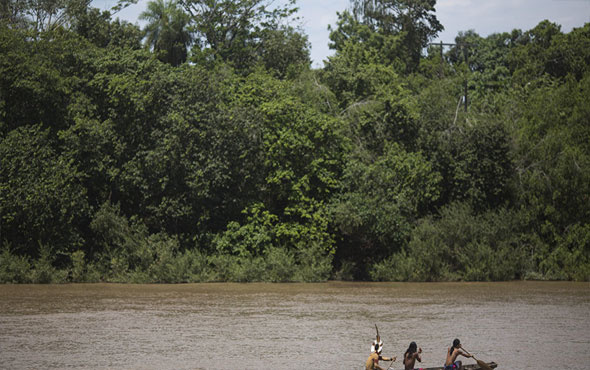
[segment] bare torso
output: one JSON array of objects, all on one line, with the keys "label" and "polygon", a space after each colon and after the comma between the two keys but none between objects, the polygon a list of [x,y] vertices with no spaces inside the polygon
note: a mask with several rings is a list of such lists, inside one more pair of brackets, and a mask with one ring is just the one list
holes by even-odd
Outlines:
[{"label": "bare torso", "polygon": [[413,370],[415,365],[415,363],[417,358],[420,362],[421,361],[420,357],[418,353],[414,353],[412,354],[407,354],[405,357],[405,363],[404,361],[405,366],[405,370]]},{"label": "bare torso", "polygon": [[445,366],[448,366],[453,364],[456,360],[460,353],[460,350],[458,349],[452,348],[448,348],[447,355],[445,363]]}]

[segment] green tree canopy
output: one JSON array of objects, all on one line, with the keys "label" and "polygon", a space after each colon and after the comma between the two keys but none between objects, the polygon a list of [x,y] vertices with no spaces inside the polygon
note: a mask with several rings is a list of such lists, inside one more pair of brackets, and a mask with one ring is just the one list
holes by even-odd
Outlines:
[{"label": "green tree canopy", "polygon": [[[355,34],[366,40],[367,31],[358,26],[364,25],[374,32],[384,36],[398,36],[402,39],[395,53],[402,56],[401,59],[405,64],[407,72],[412,72],[417,70],[421,56],[422,50],[438,33],[444,29],[434,14],[435,0],[351,0],[352,13],[345,12],[339,15],[339,27],[343,31],[337,31],[331,39],[335,42],[333,46],[337,49],[342,42],[342,38],[359,37]],[[389,50],[382,48],[380,52],[390,54]]]},{"label": "green tree canopy", "polygon": [[256,53],[265,37],[264,30],[280,30],[282,22],[289,19],[298,10],[295,6],[295,0],[289,0],[284,6],[275,7],[270,0],[181,0],[180,3],[191,17],[191,22],[197,37],[193,50],[196,60],[218,59],[232,64],[235,68],[242,70],[250,67],[257,62]]},{"label": "green tree canopy", "polygon": [[184,13],[174,0],[157,0],[148,2],[147,9],[139,15],[139,19],[147,21],[144,31],[147,45],[156,52],[160,53],[159,57],[163,61],[169,63],[175,67],[186,61],[188,53],[188,48],[192,40],[188,27],[189,18],[188,14]]}]

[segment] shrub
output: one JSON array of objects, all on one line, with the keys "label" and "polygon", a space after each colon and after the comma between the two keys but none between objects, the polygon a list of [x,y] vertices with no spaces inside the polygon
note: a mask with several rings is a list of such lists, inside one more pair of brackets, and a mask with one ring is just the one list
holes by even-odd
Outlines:
[{"label": "shrub", "polygon": [[332,269],[332,263],[333,255],[329,253],[326,253],[325,247],[319,243],[312,243],[308,247],[299,249],[297,257],[298,261],[298,266],[295,275],[295,281],[310,282],[326,281],[329,277]]},{"label": "shrub", "polygon": [[67,270],[58,271],[53,265],[54,258],[50,247],[46,245],[40,244],[39,250],[40,254],[38,259],[34,261],[33,268],[30,272],[30,280],[34,283],[61,283],[65,281],[67,276]]},{"label": "shrub", "polygon": [[84,259],[85,255],[83,251],[79,250],[72,253],[71,254],[72,267],[71,270],[71,278],[73,282],[84,282],[86,279],[86,268]]},{"label": "shrub", "polygon": [[178,263],[182,268],[184,272],[183,281],[190,282],[204,282],[210,280],[212,273],[211,269],[209,265],[207,255],[196,249],[186,251],[178,257]]},{"label": "shrub", "polygon": [[149,236],[147,243],[150,245],[150,249],[154,251],[154,256],[152,264],[149,266],[148,271],[151,281],[161,283],[170,283],[182,281],[183,272],[178,264],[179,260],[176,256],[179,246],[178,241],[163,234]]},{"label": "shrub", "polygon": [[19,256],[11,253],[9,246],[7,243],[0,254],[0,283],[29,283],[29,274],[31,266],[27,258],[23,256]]},{"label": "shrub", "polygon": [[265,270],[264,261],[261,257],[241,256],[234,256],[226,254],[212,256],[210,259],[214,272],[212,280],[217,281],[249,282],[262,281]]},{"label": "shrub", "polygon": [[124,257],[120,256],[113,256],[110,261],[110,268],[109,281],[114,282],[124,282],[128,280],[129,274],[128,262]]},{"label": "shrub", "polygon": [[337,271],[334,272],[332,279],[335,280],[346,281],[350,281],[354,280],[354,275],[357,268],[357,264],[355,262],[349,261],[343,261],[340,267]]},{"label": "shrub", "polygon": [[293,253],[283,248],[271,247],[266,250],[264,260],[265,266],[265,270],[263,278],[264,281],[275,282],[285,282],[292,281],[297,267],[295,263],[295,257]]},{"label": "shrub", "polygon": [[[249,216],[246,223],[242,225],[236,222],[230,222],[224,232],[216,236],[213,241],[217,254],[210,257],[209,261],[213,267],[212,279],[219,281],[281,281],[322,281],[327,280],[332,269],[333,243],[332,237],[327,231],[328,220],[322,206],[315,204],[300,222],[281,222],[277,216],[265,210],[263,204],[255,204],[246,212]],[[301,208],[288,209],[293,214],[301,213]]]},{"label": "shrub", "polygon": [[423,218],[412,232],[412,236],[407,248],[375,265],[370,275],[373,280],[432,281],[446,281],[463,280],[476,281],[507,280],[524,277],[531,264],[527,256],[527,245],[522,243],[523,235],[516,214],[502,209],[475,215],[468,203],[457,203],[442,209],[440,218],[436,219],[431,217]]},{"label": "shrub", "polygon": [[567,280],[571,279],[581,281],[590,281],[590,224],[575,224],[569,228],[563,236],[558,238],[558,246],[550,253],[548,257],[542,260],[540,264],[540,269],[544,274],[546,278],[556,280]]}]

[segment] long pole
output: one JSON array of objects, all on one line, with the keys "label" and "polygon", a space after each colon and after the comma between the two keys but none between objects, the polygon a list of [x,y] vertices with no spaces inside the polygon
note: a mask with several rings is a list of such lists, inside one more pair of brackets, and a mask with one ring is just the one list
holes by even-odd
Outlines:
[{"label": "long pole", "polygon": [[[440,45],[441,65],[440,77],[443,78],[444,66],[444,61],[443,46],[460,46],[463,50],[465,61],[467,68],[469,68],[468,57],[468,52],[467,48],[475,45],[468,43],[458,43],[460,44],[452,43],[443,43],[441,40],[440,43],[431,43],[428,45]],[[464,111],[467,112],[468,104],[468,90],[467,77],[465,77],[464,84]]]},{"label": "long pole", "polygon": [[[468,88],[467,77],[465,77],[464,84],[464,111],[467,112],[468,102]],[[467,48],[464,44],[463,47],[463,51],[467,68],[469,69],[468,56],[468,52]]]},{"label": "long pole", "polygon": [[395,358],[394,358],[389,365],[387,369],[388,370],[390,369],[392,365],[395,360]]},{"label": "long pole", "polygon": [[443,45],[444,45],[442,41],[440,43],[440,52],[441,64],[440,77],[442,78],[444,74],[444,62]]}]

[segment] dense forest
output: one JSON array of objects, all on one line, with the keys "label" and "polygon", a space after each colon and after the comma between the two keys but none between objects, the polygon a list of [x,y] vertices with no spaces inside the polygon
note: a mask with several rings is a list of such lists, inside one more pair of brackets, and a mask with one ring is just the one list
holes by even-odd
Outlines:
[{"label": "dense forest", "polygon": [[117,10],[133,1],[122,1],[109,12],[93,8],[88,0],[7,0],[0,7],[0,283],[92,282],[323,281],[328,279],[386,281],[481,281],[523,279],[590,280],[590,23],[564,34],[560,25],[545,20],[529,31],[516,30],[481,37],[474,30],[459,33],[451,45],[431,43],[443,28],[436,16],[434,0],[352,0],[330,29],[330,47],[334,52],[321,68],[311,68],[309,41],[298,25],[296,1],[283,1],[280,7],[267,0],[152,0],[141,16],[144,28],[115,18]]}]

